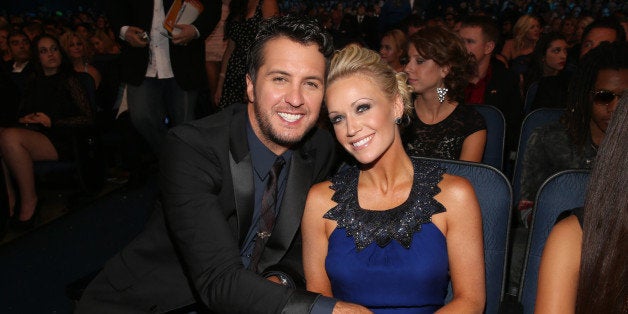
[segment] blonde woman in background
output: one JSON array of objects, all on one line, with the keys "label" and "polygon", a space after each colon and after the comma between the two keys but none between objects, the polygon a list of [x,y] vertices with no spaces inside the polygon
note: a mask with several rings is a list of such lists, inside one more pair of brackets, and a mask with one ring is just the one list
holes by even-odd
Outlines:
[{"label": "blonde woman in background", "polygon": [[382,37],[381,42],[380,55],[384,61],[396,71],[401,72],[403,71],[405,62],[407,58],[407,38],[404,32],[398,29],[387,31]]},{"label": "blonde woman in background", "polygon": [[62,48],[72,63],[75,71],[80,73],[81,72],[88,73],[93,78],[96,88],[98,88],[102,79],[100,72],[93,66],[89,63],[90,59],[93,54],[86,41],[80,36],[74,32],[66,32],[59,38]]}]

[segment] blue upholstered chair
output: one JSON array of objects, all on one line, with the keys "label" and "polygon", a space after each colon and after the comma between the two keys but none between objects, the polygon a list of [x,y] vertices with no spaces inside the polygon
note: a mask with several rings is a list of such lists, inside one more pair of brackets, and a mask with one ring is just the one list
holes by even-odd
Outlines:
[{"label": "blue upholstered chair", "polygon": [[536,296],[539,266],[542,253],[547,238],[559,215],[564,211],[583,206],[589,174],[589,170],[566,170],[553,175],[544,182],[537,193],[528,242],[520,289],[519,300],[523,306],[524,314],[533,313]]},{"label": "blue upholstered chair", "polygon": [[469,180],[475,190],[481,209],[483,228],[486,287],[486,304],[485,313],[498,313],[504,294],[507,255],[510,229],[512,193],[510,185],[506,177],[499,171],[493,167],[482,164],[462,161],[425,158],[420,159],[436,161],[445,168],[447,173],[460,176]]},{"label": "blue upholstered chair", "polygon": [[492,166],[501,171],[503,170],[503,163],[505,134],[506,124],[505,119],[501,111],[494,106],[477,104],[473,107],[482,115],[485,120],[487,128],[487,140],[482,160],[482,163]]},{"label": "blue upholstered chair", "polygon": [[534,129],[547,124],[559,121],[564,112],[564,109],[554,108],[542,108],[535,110],[526,116],[522,124],[515,163],[515,167],[512,180],[514,205],[518,204],[520,195],[521,183],[521,178],[522,164],[528,140]]}]

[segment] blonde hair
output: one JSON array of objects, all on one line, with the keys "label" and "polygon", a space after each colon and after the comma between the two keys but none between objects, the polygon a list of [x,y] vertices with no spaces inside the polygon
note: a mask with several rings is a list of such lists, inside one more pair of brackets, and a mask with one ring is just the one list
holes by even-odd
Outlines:
[{"label": "blonde hair", "polygon": [[93,55],[93,49],[91,49],[91,43],[84,39],[75,32],[73,31],[67,31],[62,34],[59,38],[59,42],[61,46],[65,53],[69,56],[69,49],[73,38],[77,38],[78,41],[82,42],[84,55],[83,57],[84,61],[89,61]]},{"label": "blonde hair", "polygon": [[514,39],[513,37],[514,45],[515,49],[518,51],[524,48],[525,43],[525,39],[528,32],[532,27],[534,22],[540,23],[540,21],[535,17],[531,15],[523,15],[518,19],[513,28],[513,33]]},{"label": "blonde hair", "polygon": [[394,29],[385,33],[382,37],[382,38],[386,37],[390,37],[393,41],[395,44],[395,48],[396,50],[401,52],[400,59],[399,57],[399,62],[403,64],[405,59],[407,58],[407,37],[404,32],[398,29]]},{"label": "blonde hair", "polygon": [[412,89],[407,83],[407,75],[402,72],[397,72],[393,69],[383,60],[377,52],[354,44],[350,44],[341,50],[336,52],[332,58],[329,72],[327,78],[327,84],[330,85],[336,80],[358,74],[366,76],[378,85],[383,92],[391,99],[400,96],[403,102],[404,110],[404,115],[410,114],[413,110],[411,97]]}]

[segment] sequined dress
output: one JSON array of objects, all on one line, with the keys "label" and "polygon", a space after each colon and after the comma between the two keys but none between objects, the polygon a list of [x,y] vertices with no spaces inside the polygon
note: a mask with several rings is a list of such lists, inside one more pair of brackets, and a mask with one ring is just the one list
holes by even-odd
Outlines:
[{"label": "sequined dress", "polygon": [[445,171],[434,163],[413,159],[414,173],[414,182],[408,198],[404,203],[392,209],[381,211],[363,209],[358,205],[357,192],[359,170],[354,167],[338,174],[332,178],[332,189],[336,191],[331,199],[338,204],[324,215],[325,218],[337,221],[338,225],[329,238],[328,253],[325,264],[327,273],[330,279],[334,298],[363,305],[377,313],[432,313],[443,306],[449,281],[449,270],[446,240],[443,234],[431,221],[431,216],[436,213],[444,212],[445,208],[433,198],[440,190],[437,185]]}]

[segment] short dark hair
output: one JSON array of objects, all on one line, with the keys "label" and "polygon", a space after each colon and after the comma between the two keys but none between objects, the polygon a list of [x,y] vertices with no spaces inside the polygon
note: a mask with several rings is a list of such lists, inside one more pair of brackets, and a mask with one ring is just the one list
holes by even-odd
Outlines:
[{"label": "short dark hair", "polygon": [[620,23],[614,18],[603,18],[594,21],[587,26],[584,30],[582,36],[582,41],[589,34],[592,29],[601,28],[613,29],[616,33],[616,41],[626,41],[626,34],[624,29]]},{"label": "short dark hair", "polygon": [[257,72],[264,62],[263,49],[268,41],[281,37],[285,37],[291,40],[305,45],[316,44],[326,60],[325,77],[329,67],[330,59],[334,51],[332,37],[320,25],[316,19],[304,16],[291,16],[273,17],[263,21],[260,25],[258,32],[255,39],[249,48],[248,57],[248,74],[254,82]]},{"label": "short dark hair", "polygon": [[500,32],[495,21],[491,17],[485,16],[473,15],[475,16],[469,16],[462,20],[461,28],[470,27],[479,27],[481,30],[484,37],[489,41],[493,41],[497,47],[499,45],[500,37]]},{"label": "short dark hair", "polygon": [[26,37],[30,45],[31,42],[28,36],[23,31],[19,30],[11,30],[7,36],[7,44],[10,44],[10,39],[14,37],[21,36]]}]

